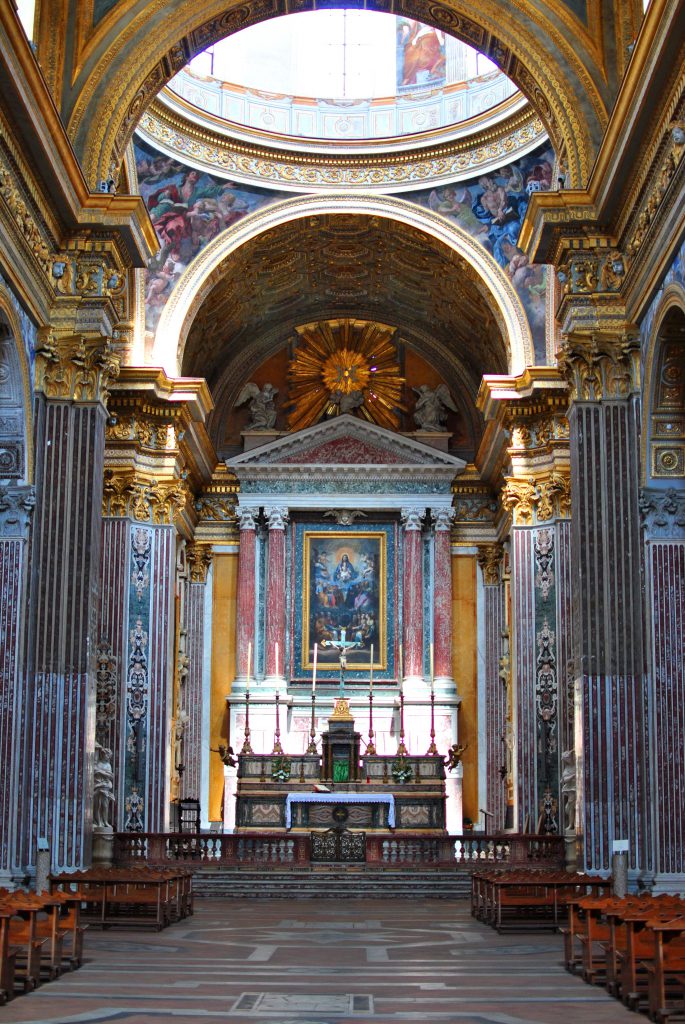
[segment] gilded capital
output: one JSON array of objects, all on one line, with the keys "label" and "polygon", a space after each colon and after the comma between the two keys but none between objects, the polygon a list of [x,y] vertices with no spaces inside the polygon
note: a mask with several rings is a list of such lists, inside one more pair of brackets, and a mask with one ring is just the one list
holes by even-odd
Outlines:
[{"label": "gilded capital", "polygon": [[500,567],[503,556],[503,545],[496,543],[491,543],[477,546],[477,560],[483,574],[483,581],[486,586],[495,586],[499,584],[500,580]]},{"label": "gilded capital", "polygon": [[206,583],[208,572],[213,560],[213,551],[209,545],[200,543],[193,543],[186,546],[186,556],[190,572],[190,579],[192,583],[197,583],[202,584]]},{"label": "gilded capital", "polygon": [[514,524],[527,526],[533,523],[538,497],[538,492],[533,477],[528,479],[508,478],[501,493],[501,500],[504,507],[512,516]]},{"label": "gilded capital", "polygon": [[626,332],[618,334],[566,334],[558,358],[559,369],[568,381],[574,401],[598,401],[602,399],[616,399],[625,398],[640,388],[640,351],[638,338]]},{"label": "gilded capital", "polygon": [[128,517],[138,522],[153,525],[171,525],[185,509],[189,496],[189,489],[185,480],[159,481],[155,478],[130,469],[125,469],[120,471],[109,469],[105,471],[103,489],[103,516],[119,518]]},{"label": "gilded capital", "polygon": [[41,391],[47,398],[87,403],[101,402],[106,405],[112,384],[120,373],[120,359],[107,338],[91,339],[77,336],[59,340],[48,330],[42,332],[36,352],[35,382],[37,391]]}]

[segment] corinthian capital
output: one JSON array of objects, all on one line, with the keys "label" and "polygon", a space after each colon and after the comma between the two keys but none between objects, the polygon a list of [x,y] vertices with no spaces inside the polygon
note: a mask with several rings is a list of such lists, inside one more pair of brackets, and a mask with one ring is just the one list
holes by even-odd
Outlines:
[{"label": "corinthian capital", "polygon": [[272,507],[265,507],[264,511],[266,517],[269,530],[285,530],[289,514],[287,506],[274,506]]},{"label": "corinthian capital", "polygon": [[483,574],[483,581],[485,585],[490,586],[498,585],[500,581],[499,571],[503,556],[503,545],[496,543],[491,543],[477,546],[477,560]]},{"label": "corinthian capital", "polygon": [[208,572],[213,559],[213,553],[211,548],[207,544],[197,543],[193,543],[186,546],[186,556],[190,572],[190,578],[192,583],[206,583]]},{"label": "corinthian capital", "polygon": [[515,525],[532,525],[538,500],[538,492],[533,478],[525,479],[509,478],[501,492],[502,503],[512,516]]},{"label": "corinthian capital", "polygon": [[452,507],[431,509],[432,514],[434,529],[440,532],[449,532],[451,528],[451,524],[456,514],[456,509]]},{"label": "corinthian capital", "polygon": [[401,511],[401,519],[403,527],[407,531],[421,531],[424,518],[426,517],[426,509],[414,508],[403,508]]},{"label": "corinthian capital", "polygon": [[36,350],[36,390],[43,392],[47,398],[69,400],[80,402],[107,402],[111,385],[120,374],[120,361],[107,338],[89,339],[81,337],[72,337],[58,341],[53,334],[44,333]]},{"label": "corinthian capital", "polygon": [[258,507],[242,506],[239,505],[235,511],[238,521],[240,530],[255,530],[257,525],[257,519],[259,512]]},{"label": "corinthian capital", "polygon": [[565,336],[558,358],[559,369],[569,383],[574,401],[593,401],[624,398],[639,389],[640,384],[639,339],[624,329],[620,332],[576,335],[572,334]]},{"label": "corinthian capital", "polygon": [[30,486],[4,485],[0,484],[0,538],[10,538],[23,539],[27,536],[35,503],[35,489]]}]

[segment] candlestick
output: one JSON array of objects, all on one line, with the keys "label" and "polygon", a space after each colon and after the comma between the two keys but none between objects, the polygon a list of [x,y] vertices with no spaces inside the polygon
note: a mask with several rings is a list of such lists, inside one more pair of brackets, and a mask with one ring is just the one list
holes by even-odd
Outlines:
[{"label": "candlestick", "polygon": [[312,696],[315,693],[316,681],[317,659],[318,657],[318,644],[314,643],[313,664],[312,691]]},{"label": "candlestick", "polygon": [[283,754],[284,752],[280,740],[280,696],[277,691],[275,696],[276,706],[276,723],[274,743],[272,754]]},{"label": "candlestick", "polygon": [[275,676],[278,677],[279,675],[279,646],[278,642],[275,642]]},{"label": "candlestick", "polygon": [[400,689],[400,737],[397,749],[397,756],[405,756],[409,753],[404,741],[405,734],[404,727],[404,694],[403,689]]},{"label": "candlestick", "polygon": [[438,751],[435,742],[435,729],[434,714],[435,696],[433,687],[431,684],[431,692],[430,696],[431,704],[431,725],[430,734],[431,742],[426,755],[437,755]]},{"label": "candlestick", "polygon": [[376,749],[373,740],[374,735],[373,726],[373,662],[374,648],[372,643],[370,651],[370,676],[369,699],[369,739],[366,750],[366,754],[371,755],[376,754]]},{"label": "candlestick", "polygon": [[430,675],[431,691],[434,687],[434,645],[432,641],[430,644]]},{"label": "candlestick", "polygon": [[399,670],[398,675],[400,692],[402,692],[403,684],[403,646],[400,642],[399,649]]},{"label": "candlestick", "polygon": [[244,742],[240,752],[242,754],[251,754],[253,751],[250,742],[249,710],[250,694],[248,688],[245,695],[245,727]]},{"label": "candlestick", "polygon": [[310,740],[306,753],[309,754],[318,754],[315,739],[315,697],[316,675],[318,652],[318,644],[315,642],[313,653],[313,672],[312,681],[311,702],[312,706],[311,711]]},{"label": "candlestick", "polygon": [[246,679],[246,690],[249,691],[249,686],[251,665],[252,643],[248,642],[247,664]]}]

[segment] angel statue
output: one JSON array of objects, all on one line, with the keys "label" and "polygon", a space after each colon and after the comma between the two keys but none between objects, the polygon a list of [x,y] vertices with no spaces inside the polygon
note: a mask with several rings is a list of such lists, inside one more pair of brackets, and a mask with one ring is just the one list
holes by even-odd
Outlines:
[{"label": "angel statue", "polygon": [[274,400],[279,390],[268,382],[260,389],[256,383],[250,382],[243,386],[235,404],[238,407],[248,402],[251,419],[247,426],[247,430],[256,429],[272,429],[275,425],[277,415]]},{"label": "angel statue", "polygon": [[413,415],[417,426],[420,430],[437,431],[444,431],[448,409],[456,413],[457,409],[445,384],[441,383],[434,389],[425,384],[412,388],[418,396]]}]

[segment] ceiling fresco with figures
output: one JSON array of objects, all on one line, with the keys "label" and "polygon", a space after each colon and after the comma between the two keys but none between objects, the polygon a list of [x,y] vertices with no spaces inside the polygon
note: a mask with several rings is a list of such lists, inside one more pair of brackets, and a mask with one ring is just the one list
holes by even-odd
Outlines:
[{"label": "ceiling fresco with figures", "polygon": [[204,374],[211,385],[239,358],[242,362],[250,350],[256,363],[283,342],[294,326],[334,314],[361,316],[423,332],[458,357],[473,380],[474,394],[483,372],[506,373],[507,360],[501,331],[478,275],[455,252],[411,226],[377,217],[342,214],[315,216],[286,223],[242,245],[226,263],[225,271],[199,310],[189,331],[184,353],[183,374]]}]

